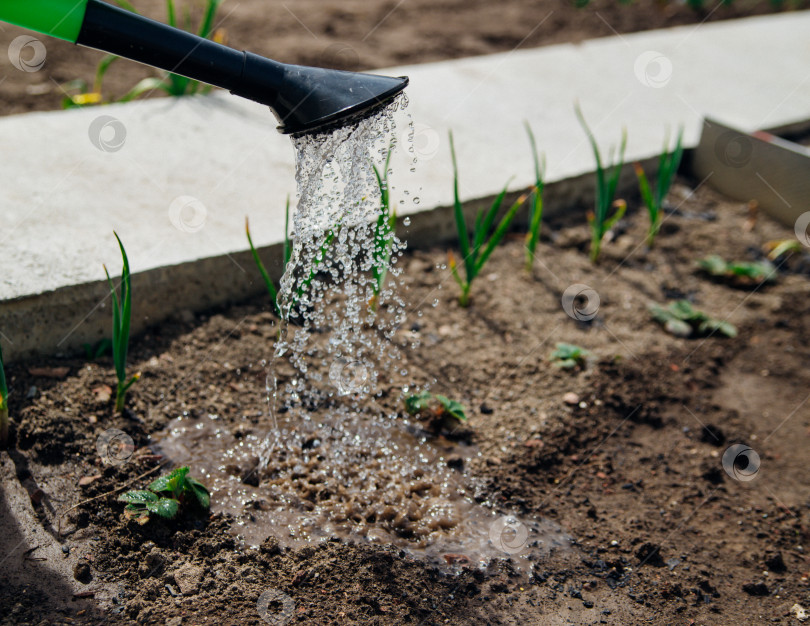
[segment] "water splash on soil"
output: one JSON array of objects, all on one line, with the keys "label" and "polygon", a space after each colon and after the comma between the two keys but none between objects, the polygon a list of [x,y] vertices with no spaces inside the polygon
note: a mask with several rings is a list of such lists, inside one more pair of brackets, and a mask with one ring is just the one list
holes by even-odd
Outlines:
[{"label": "water splash on soil", "polygon": [[[386,412],[382,396],[393,389],[387,373],[399,368],[402,346],[394,339],[406,316],[396,262],[406,246],[391,232],[379,233],[380,191],[373,164],[382,169],[395,130],[394,113],[408,104],[403,96],[375,116],[334,132],[295,140],[299,202],[294,218],[292,256],[280,287],[280,304],[289,322],[283,323],[267,377],[269,434],[263,437],[252,431],[231,431],[213,416],[199,420],[175,419],[160,443],[161,451],[176,462],[191,465],[213,490],[213,507],[236,515],[243,538],[255,545],[274,533],[282,545],[296,547],[331,538],[390,543],[443,565],[484,564],[491,559],[512,556],[524,567],[567,542],[564,533],[552,523],[500,516],[475,498],[471,478],[446,464],[451,453],[459,466],[476,453],[473,448],[447,442],[441,444],[397,412]],[[376,289],[374,269],[385,269],[388,278],[379,294]]]},{"label": "water splash on soil", "polygon": [[527,570],[554,549],[569,546],[568,536],[552,522],[497,514],[486,501],[477,503],[474,482],[469,476],[446,465],[451,456],[464,465],[477,451],[464,445],[443,446],[430,440],[408,422],[342,410],[324,412],[319,420],[293,421],[284,413],[279,422],[280,441],[267,468],[261,469],[257,453],[265,439],[257,433],[232,432],[213,415],[197,420],[185,417],[173,420],[159,446],[162,453],[178,463],[190,464],[198,476],[212,489],[212,509],[235,515],[239,533],[250,545],[259,545],[270,533],[276,536],[282,546],[298,548],[332,538],[394,545],[440,566],[484,566],[494,559],[512,557],[519,569]]}]

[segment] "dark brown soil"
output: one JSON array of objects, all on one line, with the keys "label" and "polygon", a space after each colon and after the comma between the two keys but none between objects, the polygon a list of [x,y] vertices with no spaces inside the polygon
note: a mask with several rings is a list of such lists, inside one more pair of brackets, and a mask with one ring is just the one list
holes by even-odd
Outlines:
[{"label": "dark brown soil", "polygon": [[[12,456],[20,480],[40,503],[33,508],[61,543],[84,556],[74,573],[97,598],[60,608],[52,583],[18,583],[15,570],[48,572],[53,564],[31,561],[2,543],[8,557],[0,566],[1,623],[262,624],[256,602],[269,589],[287,595],[294,604],[275,624],[722,624],[798,623],[790,614],[794,604],[810,607],[810,484],[807,480],[810,444],[810,371],[810,290],[807,256],[788,259],[776,284],[745,290],[708,280],[695,271],[694,260],[713,252],[735,260],[759,259],[761,244],[793,233],[761,216],[752,224],[747,207],[726,201],[704,187],[691,196],[682,184],[672,194],[679,209],[667,219],[655,250],[641,247],[647,215],[637,211],[621,224],[596,268],[587,260],[585,224],[547,224],[534,274],[522,273],[522,244],[519,235],[497,250],[473,290],[472,306],[460,309],[443,250],[413,251],[403,259],[410,315],[402,333],[419,333],[422,346],[407,355],[409,379],[383,371],[383,388],[438,378],[437,389],[468,407],[473,442],[481,452],[463,470],[483,482],[480,496],[529,518],[540,515],[561,525],[575,540],[571,550],[549,557],[526,580],[505,560],[484,571],[465,569],[446,575],[394,548],[329,541],[299,550],[281,550],[272,536],[258,549],[243,548],[234,540],[227,515],[141,525],[121,520],[121,505],[107,495],[65,514],[59,536],[57,516],[79,500],[104,494],[155,467],[158,461],[143,445],[174,416],[217,413],[225,426],[246,433],[263,433],[264,370],[259,363],[271,354],[276,329],[265,299],[198,316],[189,313],[134,340],[130,366],[144,375],[131,391],[128,415],[114,418],[103,388],[115,381],[109,358],[13,364],[8,368],[13,397]],[[647,314],[647,304],[681,298],[739,327],[739,337],[686,340],[667,335]],[[139,448],[127,464],[102,467],[94,446],[99,433],[111,427],[127,431]],[[588,285],[600,295],[598,314],[591,322],[576,322],[561,309],[561,293],[575,282]],[[750,482],[735,480],[722,469],[721,456],[735,442],[749,445],[761,456],[761,469]],[[550,350],[560,340],[581,345],[594,354],[585,371],[563,371],[549,363]],[[63,380],[30,375],[32,366],[69,367]],[[78,488],[80,476],[98,476],[94,482]],[[396,409],[394,392],[380,401]]]},{"label": "dark brown soil", "polygon": [[[706,2],[704,10],[696,11],[679,2],[643,2],[630,5],[614,0],[595,0],[581,10],[567,0],[404,0],[344,0],[340,1],[302,0],[293,3],[279,0],[225,0],[216,25],[226,34],[228,44],[286,62],[355,70],[386,67],[492,53],[678,25],[774,12],[776,3],[759,0],[736,0],[729,6],[719,2]],[[77,47],[63,41],[42,37],[48,51],[44,67],[38,72],[26,73],[6,64],[0,84],[0,115],[59,108],[64,94],[63,85],[78,78],[92,85],[101,53]],[[107,74],[103,91],[105,99],[120,97],[151,71],[130,61],[118,61]],[[133,0],[138,11],[165,22],[164,0]],[[5,50],[15,37],[28,32],[5,24],[0,31],[0,48]],[[796,0],[782,5],[800,9],[810,6],[809,0]],[[200,2],[184,2],[199,11]]]}]

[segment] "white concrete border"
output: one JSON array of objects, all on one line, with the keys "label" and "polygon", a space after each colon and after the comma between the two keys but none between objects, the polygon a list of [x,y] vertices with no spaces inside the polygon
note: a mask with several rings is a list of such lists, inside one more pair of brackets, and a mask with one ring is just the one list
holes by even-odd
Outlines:
[{"label": "white concrete border", "polygon": [[[136,327],[156,322],[178,308],[201,308],[259,291],[250,261],[245,254],[244,216],[249,214],[257,245],[265,246],[282,241],[284,197],[294,191],[292,151],[287,138],[276,134],[273,116],[262,107],[224,94],[170,101],[165,99],[75,111],[39,113],[0,119],[0,142],[6,147],[0,184],[3,224],[0,235],[0,326],[8,358],[69,350],[100,335],[107,324],[102,262],[117,272],[120,262],[111,231],[115,228],[126,243],[138,287]],[[433,64],[380,71],[411,76],[409,112],[416,123],[422,164],[413,176],[404,162],[394,162],[396,193],[405,187],[422,202],[403,207],[415,215],[410,236],[422,237],[432,209],[450,204],[451,174],[446,130],[454,129],[461,172],[462,195],[468,200],[493,195],[512,175],[514,190],[531,183],[531,161],[522,121],[529,120],[547,160],[549,182],[569,180],[593,170],[592,157],[571,108],[577,98],[603,146],[617,143],[622,125],[629,129],[628,160],[647,158],[659,151],[666,127],[684,126],[689,147],[697,142],[702,115],[711,115],[745,130],[782,126],[810,119],[810,12],[797,12],[672,29]],[[569,190],[558,186],[558,202],[550,202],[548,211],[577,205]]]}]

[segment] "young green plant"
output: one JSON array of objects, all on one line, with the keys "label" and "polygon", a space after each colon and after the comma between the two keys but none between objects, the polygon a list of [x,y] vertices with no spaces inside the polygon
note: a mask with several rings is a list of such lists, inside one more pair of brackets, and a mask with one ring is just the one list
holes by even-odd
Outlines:
[{"label": "young green plant", "polygon": [[[282,317],[282,312],[278,298],[278,292],[263,263],[253,243],[250,231],[248,218],[246,216],[245,223],[246,234],[253,259],[265,283],[267,289],[277,313],[280,318]],[[285,226],[282,265],[282,274],[285,272],[292,253],[291,243],[289,237],[289,222],[290,200],[289,195],[287,198],[285,212]]]},{"label": "young green plant", "polygon": [[434,394],[426,390],[424,390],[416,394],[406,397],[404,401],[405,409],[407,413],[427,422],[429,429],[436,432],[445,431],[453,432],[461,425],[465,425],[468,420],[465,410],[462,404],[441,394]]},{"label": "young green plant", "polygon": [[96,361],[108,352],[109,352],[112,346],[112,341],[107,338],[103,338],[93,344],[87,343],[83,343],[84,348],[87,361]]},{"label": "young green plant", "polygon": [[495,219],[499,212],[506,196],[508,183],[503,189],[486,212],[479,210],[476,217],[471,240],[460,199],[458,170],[452,131],[449,135],[454,177],[454,212],[464,273],[464,278],[462,279],[452,252],[448,253],[451,273],[461,289],[459,304],[463,307],[469,306],[471,285],[480,273],[492,253],[505,236],[520,207],[527,201],[528,194],[521,195],[506,212],[496,227],[492,230]]},{"label": "young green plant", "polygon": [[683,129],[681,128],[678,133],[674,147],[669,150],[669,135],[665,136],[663,149],[659,157],[658,170],[652,185],[651,186],[641,164],[636,162],[634,168],[638,179],[641,196],[647,208],[650,219],[650,224],[646,240],[648,247],[652,248],[661,226],[663,205],[681,161],[683,153],[682,139]]},{"label": "young green plant", "polygon": [[120,97],[109,96],[105,99],[103,92],[103,81],[110,68],[120,57],[113,55],[105,55],[97,66],[93,84],[89,85],[84,79],[76,79],[65,84],[62,89],[66,95],[62,98],[62,109],[75,108],[92,105],[129,102],[146,93],[162,87],[163,79],[154,77],[148,77],[141,80],[131,89]]},{"label": "young green plant", "polygon": [[166,519],[173,519],[182,507],[195,503],[202,509],[206,511],[210,508],[210,494],[207,488],[194,478],[188,475],[189,468],[185,466],[176,469],[152,482],[145,490],[137,490],[126,492],[118,497],[118,501],[127,503],[124,514],[127,519],[134,519],[141,525],[148,523],[150,513]]},{"label": "young green plant", "polygon": [[542,222],[545,160],[544,156],[539,158],[534,135],[529,124],[525,121],[525,125],[532,151],[534,166],[535,182],[529,203],[529,228],[526,236],[525,265],[526,271],[531,272],[535,261],[536,251],[539,240]]},{"label": "young green plant", "polygon": [[[594,212],[588,214],[588,220],[591,230],[591,240],[590,255],[591,261],[595,263],[598,259],[601,251],[601,246],[605,235],[625,213],[627,206],[625,200],[616,200],[615,196],[624,161],[627,139],[626,129],[622,129],[621,142],[614,162],[614,151],[611,147],[604,163],[595,137],[586,122],[578,102],[575,106],[576,116],[586,135],[591,146],[596,162],[596,183]],[[612,208],[613,214],[609,215]]]},{"label": "young green plant", "polygon": [[704,272],[712,276],[741,287],[758,285],[776,281],[778,274],[776,269],[770,262],[728,262],[718,255],[711,255],[703,259],[697,261],[698,267]]},{"label": "young green plant", "polygon": [[123,266],[121,278],[121,292],[120,297],[105,265],[104,267],[111,293],[112,303],[112,350],[116,374],[118,381],[116,391],[115,411],[119,413],[123,411],[126,393],[131,386],[140,378],[140,373],[137,373],[127,380],[126,369],[126,363],[130,331],[131,307],[131,280],[129,263],[125,249],[118,235],[114,233],[119,246],[123,261]]},{"label": "young green plant", "polygon": [[779,240],[770,241],[763,245],[763,249],[770,261],[776,261],[783,257],[786,257],[792,253],[799,253],[802,249],[802,245],[795,239],[785,239]]},{"label": "young green plant", "polygon": [[394,147],[390,145],[383,168],[382,174],[375,164],[373,167],[380,193],[380,213],[375,224],[372,265],[372,275],[373,281],[371,285],[373,294],[369,302],[369,311],[376,312],[383,287],[385,282],[391,257],[394,240],[394,230],[396,222],[396,209],[391,207],[389,181],[388,177],[390,162]]},{"label": "young green plant", "polygon": [[0,446],[5,446],[8,440],[9,422],[8,399],[8,388],[5,374],[2,350],[0,345]]},{"label": "young green plant", "polygon": [[654,304],[649,307],[650,313],[654,320],[661,324],[667,332],[678,337],[686,338],[695,337],[705,337],[717,334],[731,338],[736,337],[737,333],[736,327],[731,323],[714,318],[702,311],[693,308],[690,302],[686,300],[678,300],[665,307]]},{"label": "young green plant", "polygon": [[589,351],[577,345],[559,342],[561,343],[556,343],[555,347],[550,356],[551,362],[557,367],[570,370],[578,368],[585,369],[587,363],[587,359],[590,355]]}]

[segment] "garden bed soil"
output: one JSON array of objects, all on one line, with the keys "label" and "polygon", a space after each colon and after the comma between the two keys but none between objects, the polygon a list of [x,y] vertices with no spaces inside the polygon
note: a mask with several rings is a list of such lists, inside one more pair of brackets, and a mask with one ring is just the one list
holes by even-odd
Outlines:
[{"label": "garden bed soil", "polygon": [[[404,343],[417,334],[422,345],[406,353],[407,381],[396,372],[381,372],[382,404],[387,411],[399,410],[397,388],[435,378],[434,389],[462,402],[469,409],[471,440],[480,453],[457,469],[477,484],[477,496],[527,520],[541,516],[560,525],[574,541],[545,559],[527,577],[504,559],[484,570],[457,567],[455,573],[439,570],[394,547],[331,540],[294,550],[281,549],[272,535],[256,550],[237,541],[229,515],[150,522],[146,527],[121,518],[122,505],[105,493],[130,482],[142,488],[160,460],[145,446],[173,417],[217,415],[222,427],[246,436],[265,433],[265,370],[259,363],[271,356],[277,329],[266,298],[195,316],[189,311],[133,340],[130,368],[143,374],[130,392],[128,413],[114,417],[106,386],[114,384],[111,360],[55,359],[8,366],[12,396],[12,447],[2,458],[17,474],[3,483],[4,506],[38,521],[62,550],[50,550],[41,561],[15,547],[24,528],[4,533],[0,583],[0,623],[263,624],[256,605],[263,592],[274,589],[292,599],[291,607],[271,605],[280,624],[617,624],[797,624],[795,603],[810,609],[810,485],[809,481],[810,287],[805,256],[789,259],[777,284],[738,289],[696,274],[694,260],[713,252],[734,260],[758,259],[763,242],[793,236],[791,231],[703,187],[690,196],[683,180],[671,196],[679,207],[666,221],[654,250],[640,246],[648,220],[641,210],[622,221],[597,267],[588,262],[585,219],[546,225],[534,273],[522,272],[523,246],[518,233],[497,250],[474,288],[471,307],[459,308],[444,249],[412,250],[402,259],[409,317],[397,336]],[[647,304],[681,298],[739,327],[739,337],[685,340],[666,334],[648,315]],[[125,464],[104,467],[96,451],[97,436],[112,427],[131,434],[137,449]],[[748,443],[761,457],[761,471],[750,481],[735,480],[723,470],[721,458],[728,445]],[[577,282],[597,291],[601,303],[593,321],[576,322],[561,308],[561,293]],[[560,341],[582,345],[594,354],[585,371],[564,371],[548,362],[549,351]],[[53,582],[67,561],[77,580]],[[11,492],[24,488],[32,501],[11,500]],[[101,496],[66,513],[77,502]]]},{"label": "garden bed soil", "polygon": [[[729,6],[720,2],[707,2],[704,10],[696,11],[679,2],[646,2],[629,5],[613,0],[595,0],[582,10],[565,0],[502,0],[496,3],[483,0],[347,0],[336,1],[306,0],[290,3],[277,0],[227,0],[222,4],[216,26],[223,30],[228,44],[285,62],[357,70],[427,62],[514,50],[679,25],[706,22],[774,12],[776,3],[753,0],[736,0]],[[26,73],[6,64],[0,84],[0,115],[60,108],[66,83],[80,78],[92,85],[101,53],[42,36],[48,55],[41,71]],[[104,79],[104,99],[120,97],[153,71],[133,62],[122,60],[114,64]],[[143,14],[165,22],[164,0],[135,0],[134,5]],[[0,46],[4,51],[17,36],[31,32],[5,24],[0,31]],[[810,6],[809,0],[799,0],[782,6],[801,9]],[[199,13],[199,3],[186,2]]]}]

